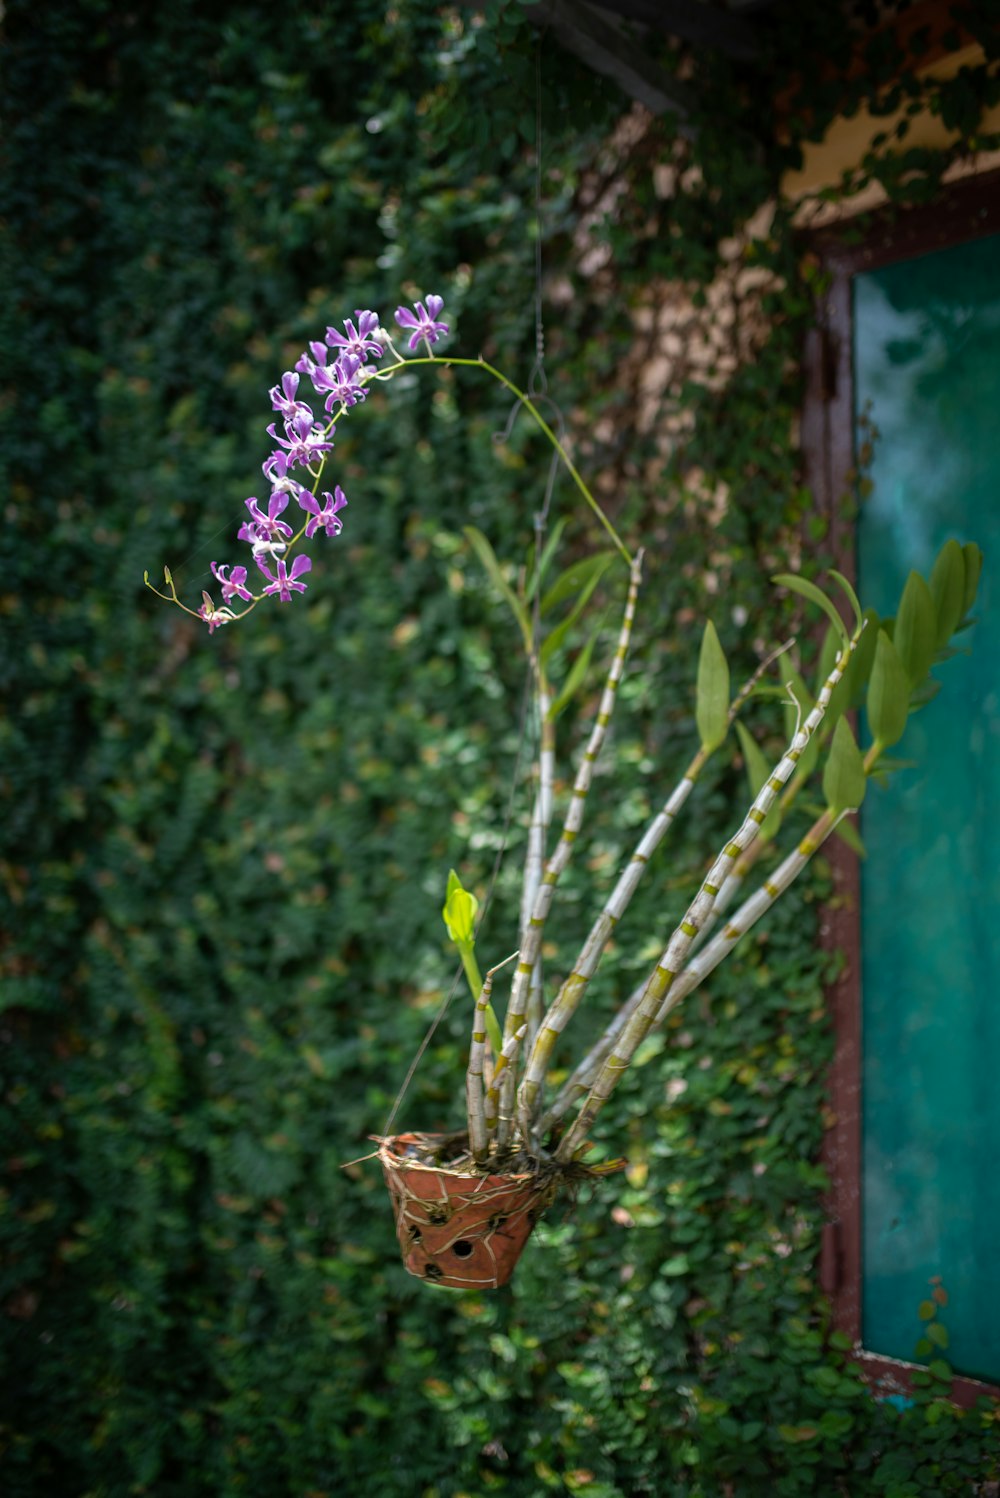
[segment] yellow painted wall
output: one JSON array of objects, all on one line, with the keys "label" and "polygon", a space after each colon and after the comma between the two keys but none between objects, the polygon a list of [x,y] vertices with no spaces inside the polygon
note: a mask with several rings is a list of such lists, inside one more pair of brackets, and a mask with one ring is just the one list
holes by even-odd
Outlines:
[{"label": "yellow painted wall", "polygon": [[[879,206],[888,199],[880,185],[874,182],[854,196],[835,203],[816,202],[816,195],[825,188],[836,187],[847,172],[859,163],[878,133],[890,133],[906,116],[903,108],[891,115],[873,116],[867,108],[860,108],[854,116],[835,119],[821,142],[805,144],[802,168],[786,174],[782,184],[782,196],[801,205],[798,216],[802,224],[819,225]],[[954,144],[959,133],[946,128],[938,117],[926,112],[910,118],[910,129],[898,146],[901,151],[914,147],[939,148]],[[961,68],[981,66],[985,56],[979,44],[972,44],[918,69],[918,77],[946,79],[958,73]],[[952,180],[1000,167],[1000,151],[978,152],[950,168],[944,180]],[[995,106],[983,115],[982,134],[1000,131],[1000,106]]]}]

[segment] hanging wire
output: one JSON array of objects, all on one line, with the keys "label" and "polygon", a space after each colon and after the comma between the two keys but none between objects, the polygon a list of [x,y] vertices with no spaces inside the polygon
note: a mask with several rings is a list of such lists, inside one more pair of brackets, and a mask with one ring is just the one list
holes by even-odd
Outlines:
[{"label": "hanging wire", "polygon": [[[536,49],[535,87],[536,93],[535,165],[535,272],[534,280],[535,356],[526,389],[530,399],[550,412],[561,443],[567,426],[561,409],[548,393],[545,359],[542,293],[542,169],[541,38]],[[528,730],[529,705],[533,696],[533,668],[529,663],[522,692],[515,763],[511,779],[500,842],[477,924],[476,933],[482,928],[491,904],[507,844]],[[463,968],[459,965],[452,983],[426,1033],[400,1087],[383,1130],[384,1136],[388,1136],[416,1070],[460,986]],[[559,453],[553,452],[549,467],[542,505],[534,517],[536,579],[542,553],[549,510],[560,463]],[[493,434],[495,443],[508,442],[522,407],[520,400],[513,402],[503,429]],[[533,622],[534,647],[537,659],[540,635],[539,586],[534,589]]]},{"label": "hanging wire", "polygon": [[[542,163],[542,93],[541,60],[542,39],[540,35],[536,43],[535,66],[535,145],[534,198],[535,220],[534,292],[535,354],[526,389],[528,395],[536,405],[546,408],[551,417],[559,442],[563,443],[566,433],[566,421],[560,406],[549,394],[545,360],[545,338],[543,304]],[[534,517],[535,559],[536,571],[540,561],[555,482],[561,465],[560,453],[553,451],[550,459],[542,505]],[[517,400],[512,404],[504,428],[493,435],[497,444],[509,441],[523,404]],[[536,586],[533,613],[534,648],[538,650],[540,629],[539,590]]]},{"label": "hanging wire", "polygon": [[536,42],[535,74],[536,104],[535,159],[535,335],[536,349],[535,360],[527,386],[528,393],[533,397],[547,394],[547,379],[544,367],[544,329],[542,299],[542,146],[541,35]]}]

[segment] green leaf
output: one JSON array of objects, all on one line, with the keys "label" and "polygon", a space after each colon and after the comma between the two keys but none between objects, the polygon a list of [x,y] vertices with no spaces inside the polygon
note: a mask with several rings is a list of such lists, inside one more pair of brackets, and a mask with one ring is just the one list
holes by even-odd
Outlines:
[{"label": "green leaf", "polygon": [[772,577],[773,582],[787,588],[812,602],[822,609],[839,633],[843,643],[849,643],[849,632],[837,609],[816,584],[795,574],[779,574]]},{"label": "green leaf", "polygon": [[478,901],[474,895],[464,889],[458,876],[454,870],[449,870],[446,898],[442,913],[450,939],[458,945],[471,945],[474,940],[474,927],[475,917],[478,910]]},{"label": "green leaf", "polygon": [[543,547],[536,572],[534,564],[534,550],[532,555],[525,592],[526,600],[530,602],[543,581],[560,542],[567,522],[566,517],[560,517],[555,522]]},{"label": "green leaf", "polygon": [[526,609],[505,578],[492,546],[484,534],[475,527],[467,526],[462,529],[475,551],[490,580],[508,604],[520,628],[526,651],[530,652],[532,645],[532,629]]},{"label": "green leaf", "polygon": [[709,619],[706,623],[699,656],[696,696],[696,719],[701,745],[708,753],[718,748],[724,740],[728,731],[728,719],[730,696],[730,675],[726,658],[713,623]]},{"label": "green leaf", "polygon": [[936,1313],[936,1307],[933,1301],[929,1300],[923,1300],[918,1307],[918,1315],[920,1319],[925,1321],[933,1319]]},{"label": "green leaf", "polygon": [[864,799],[867,783],[863,759],[848,722],[843,716],[836,724],[830,751],[823,773],[823,790],[829,807],[836,815],[848,810],[858,810]]},{"label": "green leaf", "polygon": [[942,683],[929,675],[911,694],[910,701],[910,710],[914,711],[926,705],[936,697],[941,689]]},{"label": "green leaf", "polygon": [[[848,707],[850,687],[846,669],[832,692],[822,723],[818,731],[821,738],[826,740],[832,733],[838,720]],[[820,656],[820,660],[817,675],[817,695],[836,664],[843,648],[839,632],[831,626],[827,630]]]},{"label": "green leaf", "polygon": [[633,1057],[631,1064],[632,1068],[640,1068],[652,1061],[661,1054],[666,1044],[663,1034],[659,1032],[645,1038],[640,1044]]},{"label": "green leaf", "polygon": [[880,629],[867,698],[867,709],[869,724],[873,737],[882,749],[890,747],[902,737],[907,722],[910,686],[909,679],[894,645],[884,630]]},{"label": "green leaf", "polygon": [[560,691],[550,706],[548,716],[553,721],[565,708],[572,699],[586,677],[603,621],[603,619],[578,654]]},{"label": "green leaf", "polygon": [[751,792],[755,798],[769,776],[769,766],[765,755],[742,722],[737,721],[736,726]]},{"label": "green leaf", "polygon": [[574,564],[561,573],[553,585],[543,597],[540,606],[540,611],[543,616],[565,599],[572,596],[588,583],[593,575],[601,576],[616,558],[617,552],[608,550],[599,552]]},{"label": "green leaf", "polygon": [[862,839],[855,824],[845,819],[839,822],[835,830],[835,835],[859,858],[864,860],[867,856],[867,852]]},{"label": "green leaf", "polygon": [[953,1375],[953,1371],[950,1365],[944,1359],[934,1359],[928,1366],[928,1372],[935,1378],[943,1382],[951,1382]]},{"label": "green leaf", "polygon": [[912,687],[916,689],[925,679],[933,662],[936,646],[936,611],[928,585],[919,573],[910,571],[897,612],[893,638],[894,644]]},{"label": "green leaf", "polygon": [[781,1423],[778,1427],[779,1434],[784,1441],[791,1443],[799,1443],[815,1439],[818,1434],[818,1426],[806,1424],[796,1426]]},{"label": "green leaf", "polygon": [[677,1276],[685,1274],[689,1271],[690,1265],[688,1255],[681,1253],[668,1258],[660,1267],[659,1273],[666,1276]]},{"label": "green leaf", "polygon": [[983,562],[983,553],[976,543],[967,543],[962,547],[965,566],[965,584],[962,615],[963,619],[967,615],[975,601]]},{"label": "green leaf", "polygon": [[[770,766],[766,757],[743,723],[737,720],[736,727],[752,796],[756,797],[770,776]],[[766,841],[773,840],[780,828],[782,817],[780,802],[776,801],[760,826],[758,837]]]},{"label": "green leaf", "polygon": [[856,626],[861,626],[863,615],[859,600],[853,587],[847,578],[837,570],[830,569],[829,574],[841,587],[846,594],[855,617]]},{"label": "green leaf", "polygon": [[569,614],[551,632],[544,641],[540,649],[541,659],[545,664],[564,642],[571,629],[584,610],[592,594],[599,582],[604,568],[599,571],[595,571],[584,586]]},{"label": "green leaf", "polygon": [[879,759],[878,768],[879,776],[884,777],[904,769],[911,769],[917,767],[918,761],[914,760],[895,757],[891,758],[883,755]]},{"label": "green leaf", "polygon": [[930,592],[935,607],[936,625],[936,645],[939,650],[946,645],[957,628],[965,612],[965,561],[962,548],[953,538],[944,544],[935,561],[930,578]]},{"label": "green leaf", "polygon": [[848,685],[848,698],[850,707],[855,708],[863,701],[870,677],[874,661],[880,625],[879,614],[873,609],[867,609],[863,616],[865,624],[854,650],[846,674]]},{"label": "green leaf", "polygon": [[934,1320],[926,1326],[926,1336],[937,1348],[946,1349],[949,1343],[949,1335],[947,1329],[943,1323]]}]

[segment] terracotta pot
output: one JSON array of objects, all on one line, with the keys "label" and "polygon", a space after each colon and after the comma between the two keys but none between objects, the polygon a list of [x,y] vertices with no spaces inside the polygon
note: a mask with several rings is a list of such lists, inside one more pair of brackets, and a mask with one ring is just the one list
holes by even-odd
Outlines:
[{"label": "terracotta pot", "polygon": [[406,1134],[379,1140],[379,1157],[394,1210],[397,1234],[406,1270],[431,1284],[454,1288],[495,1288],[507,1283],[535,1224],[555,1195],[562,1174],[552,1167],[516,1174],[483,1175],[472,1170],[455,1169],[428,1159],[436,1154],[443,1160],[457,1155],[455,1136]]}]

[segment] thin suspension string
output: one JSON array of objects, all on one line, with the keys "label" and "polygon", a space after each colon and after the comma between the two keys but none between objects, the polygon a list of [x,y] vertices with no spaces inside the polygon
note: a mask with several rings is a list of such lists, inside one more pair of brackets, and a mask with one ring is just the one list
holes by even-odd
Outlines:
[{"label": "thin suspension string", "polygon": [[[535,220],[534,289],[535,355],[526,388],[527,393],[537,406],[545,406],[550,411],[560,444],[565,442],[566,424],[562,409],[549,393],[545,362],[545,340],[543,298],[543,265],[542,74],[541,57],[542,39],[539,35],[535,56],[535,127],[534,198]],[[550,460],[542,505],[534,517],[536,583],[532,612],[532,624],[536,659],[540,641],[540,586],[537,574],[544,545],[545,534],[555,484],[561,465],[560,453],[553,452]],[[493,435],[497,443],[508,442],[522,408],[519,400],[511,406],[504,428]]]},{"label": "thin suspension string", "polygon": [[[535,169],[534,178],[535,200],[535,274],[534,297],[535,325],[535,357],[527,387],[528,394],[538,403],[544,403],[553,413],[560,445],[565,438],[565,420],[561,409],[548,393],[548,385],[545,367],[545,341],[543,308],[542,217],[542,76],[541,71],[542,37],[540,33],[536,41],[535,66]],[[541,638],[541,582],[540,571],[549,511],[561,460],[557,451],[553,452],[550,459],[542,507],[534,516],[535,562],[535,583],[532,605],[532,625],[533,647],[536,660],[540,660]],[[544,728],[541,722],[538,727],[540,743]],[[543,847],[543,860],[548,851]]]},{"label": "thin suspension string", "polygon": [[536,106],[535,157],[535,335],[536,347],[535,360],[526,390],[533,397],[547,394],[547,380],[544,368],[544,328],[542,302],[542,145],[541,74],[541,35],[536,42],[535,72]]},{"label": "thin suspension string", "polygon": [[[560,443],[565,435],[565,420],[559,405],[547,394],[542,296],[542,128],[541,101],[541,38],[536,48],[535,86],[536,90],[535,173],[535,282],[534,286],[535,356],[526,390],[536,404],[545,404],[552,413]],[[489,910],[507,845],[528,731],[529,707],[532,697],[533,672],[529,663],[522,692],[515,763],[511,779],[500,842],[476,928],[477,938]],[[383,1130],[383,1135],[388,1136],[418,1066],[460,986],[463,971],[459,964],[450,988],[431,1023],[405,1076]],[[536,659],[540,636],[539,587],[537,573],[543,548],[545,530],[560,459],[555,451],[550,461],[542,507],[534,518],[536,583],[533,607],[533,630]],[[521,408],[521,401],[514,401],[503,430],[494,433],[494,441],[501,443],[509,439]]]}]

